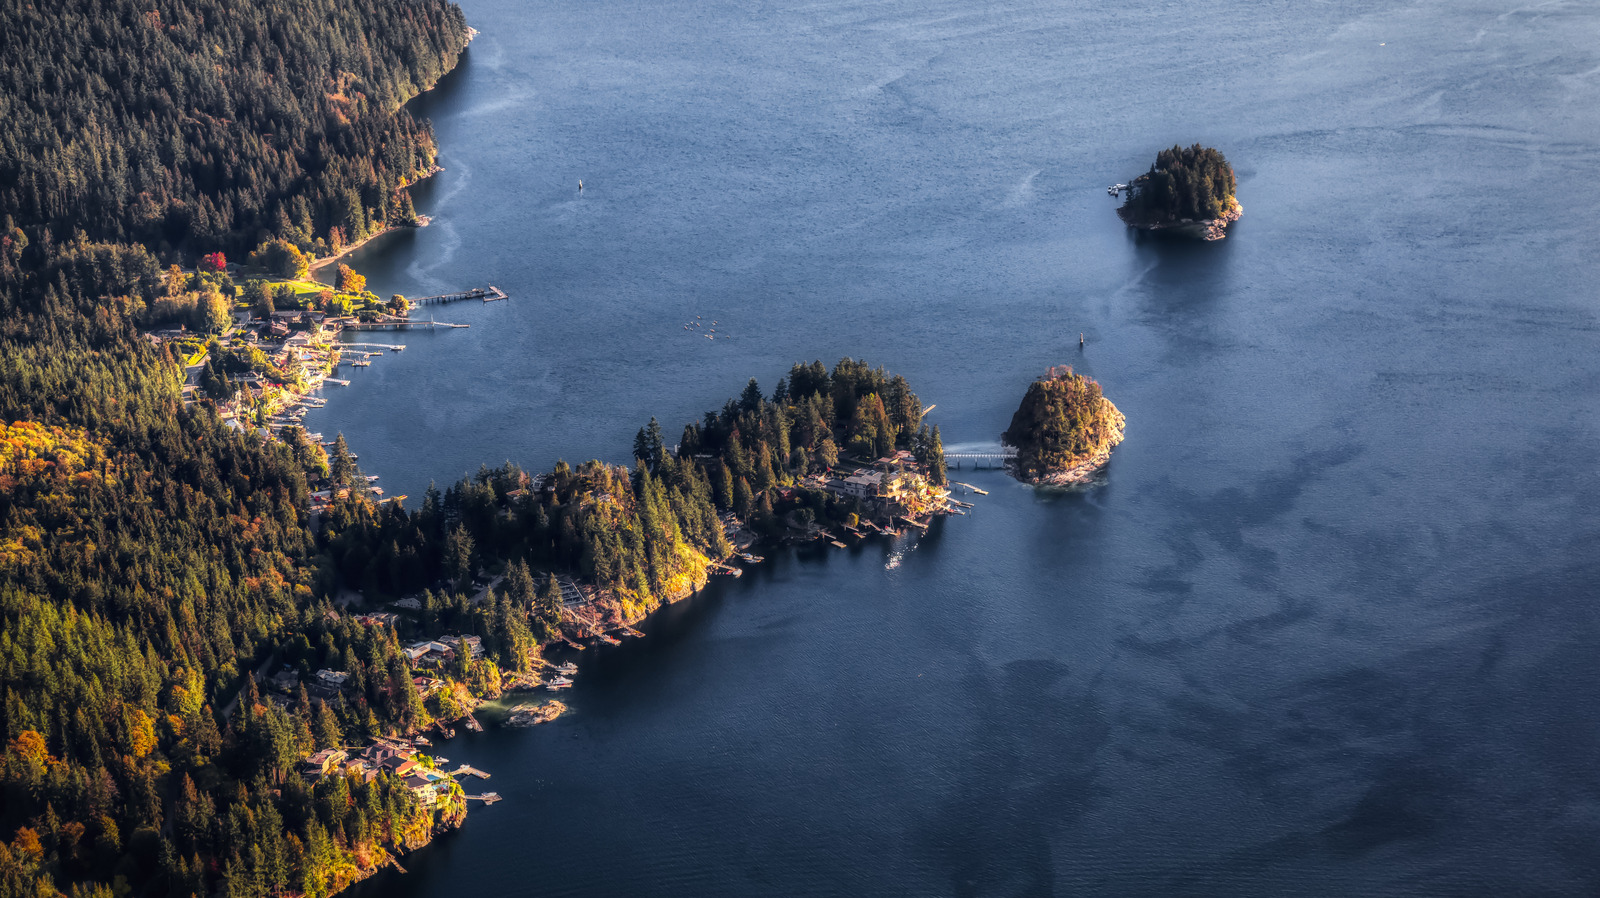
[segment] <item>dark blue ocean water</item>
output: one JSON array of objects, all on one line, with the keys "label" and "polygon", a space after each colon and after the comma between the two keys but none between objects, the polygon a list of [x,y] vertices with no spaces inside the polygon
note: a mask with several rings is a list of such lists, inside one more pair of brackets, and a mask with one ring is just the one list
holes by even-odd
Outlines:
[{"label": "dark blue ocean water", "polygon": [[[1600,892],[1600,513],[1596,227],[1600,190],[1600,7],[1578,3],[986,2],[464,2],[478,37],[455,74],[414,105],[436,123],[446,170],[416,193],[433,226],[379,240],[355,259],[377,291],[416,295],[493,282],[513,300],[433,311],[471,329],[398,337],[409,349],[356,371],[309,425],[345,435],[390,493],[411,493],[499,461],[626,460],[633,432],[655,414],[672,432],[757,378],[768,389],[793,361],[861,356],[908,376],[952,446],[993,444],[1030,379],[1063,362],[1096,376],[1130,421],[1104,487],[1079,495],[1042,495],[991,472],[960,476],[994,492],[923,539],[838,551],[777,551],[757,571],[662,612],[645,640],[585,653],[572,715],[544,728],[461,737],[441,751],[491,771],[503,801],[363,890],[365,895],[1200,895],[1592,895]],[[1122,229],[1103,186],[1139,174],[1161,146],[1199,141],[1222,149],[1236,166],[1245,218],[1220,245],[1141,241]],[[719,322],[714,342],[682,330],[694,318]]]}]

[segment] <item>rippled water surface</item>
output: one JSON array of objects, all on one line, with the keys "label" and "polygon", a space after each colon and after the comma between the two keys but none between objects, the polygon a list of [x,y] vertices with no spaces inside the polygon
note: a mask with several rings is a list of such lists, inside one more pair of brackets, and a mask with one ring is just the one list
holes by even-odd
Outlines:
[{"label": "rippled water surface", "polygon": [[[673,431],[758,377],[767,389],[794,361],[861,356],[907,375],[951,444],[992,445],[1031,378],[1062,362],[1096,376],[1130,421],[1104,486],[1083,495],[1040,495],[991,472],[957,475],[993,492],[922,539],[836,551],[792,550],[649,621],[649,639],[585,653],[572,715],[543,728],[462,737],[442,751],[491,772],[504,801],[364,888],[366,895],[1593,895],[1600,891],[1600,497],[1595,208],[1600,208],[1600,8],[1580,3],[948,2],[463,2],[477,38],[458,71],[415,105],[436,124],[447,170],[416,193],[433,226],[380,240],[357,255],[375,290],[416,295],[493,282],[513,300],[432,310],[471,329],[410,335],[310,418],[312,430],[342,431],[389,492],[412,494],[498,461],[625,460],[633,432],[655,414]],[[1141,172],[1160,146],[1197,141],[1220,147],[1236,165],[1245,217],[1221,245],[1136,240],[1119,225],[1103,186]],[[683,331],[696,316],[717,322],[717,341]]]}]

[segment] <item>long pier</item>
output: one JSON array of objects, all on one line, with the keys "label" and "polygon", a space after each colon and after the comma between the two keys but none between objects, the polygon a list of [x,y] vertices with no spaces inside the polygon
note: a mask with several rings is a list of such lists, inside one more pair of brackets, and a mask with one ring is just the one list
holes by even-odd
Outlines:
[{"label": "long pier", "polygon": [[357,331],[388,330],[400,330],[420,328],[468,328],[467,324],[455,324],[432,321],[421,321],[406,319],[392,319],[383,321],[367,322],[361,322],[344,326],[346,330]]},{"label": "long pier", "polygon": [[474,299],[479,299],[485,302],[490,302],[509,298],[505,292],[497,287],[491,285],[486,288],[476,288],[459,292],[418,298],[407,301],[413,305],[446,303]]},{"label": "long pier", "polygon": [[367,343],[359,342],[338,343],[339,347],[353,347],[359,349],[386,349],[393,352],[403,351],[406,347],[402,344]]}]

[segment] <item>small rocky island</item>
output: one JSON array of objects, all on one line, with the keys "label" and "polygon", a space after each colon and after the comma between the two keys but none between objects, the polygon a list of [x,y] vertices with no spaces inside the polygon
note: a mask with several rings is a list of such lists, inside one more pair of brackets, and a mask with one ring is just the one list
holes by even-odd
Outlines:
[{"label": "small rocky island", "polygon": [[1129,195],[1117,213],[1129,227],[1141,230],[1190,236],[1209,241],[1224,239],[1227,226],[1242,217],[1242,209],[1235,196],[1236,180],[1233,170],[1221,153],[1215,149],[1196,144],[1187,148],[1176,146],[1160,151],[1150,170],[1127,185],[1115,185],[1113,193],[1125,188]]},{"label": "small rocky island", "polygon": [[1018,452],[1010,470],[1014,477],[1032,484],[1048,486],[1069,486],[1085,484],[1108,462],[1113,448],[1123,440],[1125,417],[1104,395],[1097,381],[1074,372],[1069,366],[1052,367],[1046,377],[1031,384],[1001,441]]}]

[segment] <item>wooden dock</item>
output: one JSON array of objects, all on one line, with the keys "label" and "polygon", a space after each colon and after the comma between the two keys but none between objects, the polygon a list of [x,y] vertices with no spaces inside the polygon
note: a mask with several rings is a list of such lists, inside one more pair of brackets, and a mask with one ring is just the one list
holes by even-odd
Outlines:
[{"label": "wooden dock", "polygon": [[456,770],[451,773],[452,776],[473,776],[482,779],[486,779],[490,778],[490,774],[486,772],[472,767],[466,764],[461,764]]},{"label": "wooden dock", "polygon": [[509,298],[505,292],[497,287],[491,285],[486,288],[474,288],[459,292],[418,298],[407,301],[412,305],[437,304],[477,299],[487,302],[497,301]]},{"label": "wooden dock", "polygon": [[393,330],[402,330],[422,328],[466,328],[470,325],[439,322],[430,320],[422,321],[407,319],[390,319],[381,321],[367,322],[360,322],[344,326],[345,330],[358,331]]},{"label": "wooden dock", "polygon": [[475,800],[484,802],[486,804],[492,804],[502,799],[497,792],[488,792],[478,795],[464,794],[463,798],[469,800]]}]

